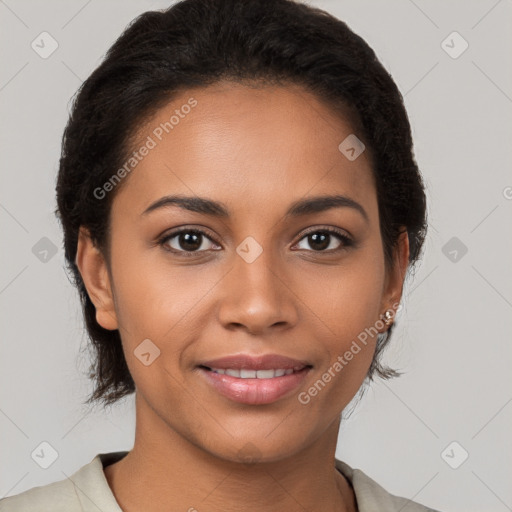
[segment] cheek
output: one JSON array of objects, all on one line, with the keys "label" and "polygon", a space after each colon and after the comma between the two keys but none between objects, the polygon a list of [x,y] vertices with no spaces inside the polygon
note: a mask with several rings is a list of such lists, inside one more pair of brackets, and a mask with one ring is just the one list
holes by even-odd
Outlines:
[{"label": "cheek", "polygon": [[311,269],[308,273],[308,280],[303,282],[302,296],[307,298],[307,304],[316,314],[328,331],[335,335],[334,348],[339,351],[344,349],[345,345],[353,339],[357,338],[359,334],[375,324],[381,313],[380,309],[384,279],[384,263],[378,256],[378,251],[365,250],[355,253],[344,261],[340,266],[319,268],[317,272]]},{"label": "cheek", "polygon": [[355,274],[342,280],[338,285],[332,283],[324,288],[314,299],[316,304],[324,306],[317,313],[322,320],[323,326],[327,326],[317,338],[322,347],[325,356],[316,369],[314,376],[298,397],[299,403],[307,407],[312,416],[322,415],[328,418],[334,418],[349,404],[363,383],[373,358],[378,334],[373,328],[378,317],[374,313],[378,310],[380,296],[375,286],[375,281],[367,274],[365,279],[357,278]]},{"label": "cheek", "polygon": [[[327,356],[318,370],[316,378],[322,380],[311,392],[324,395],[317,402],[328,408],[348,403],[359,388],[366,375],[373,357],[378,334],[377,329],[382,326],[379,322],[385,268],[376,247],[374,252],[368,251],[358,253],[357,257],[347,259],[347,264],[338,267],[324,268],[315,275],[309,273],[308,286],[302,290],[303,297],[308,297],[307,303],[321,322],[322,331],[318,333],[318,342],[322,344]],[[325,387],[327,392],[323,393]]]},{"label": "cheek", "polygon": [[160,347],[171,341],[180,341],[179,333],[185,328],[191,328],[190,318],[200,311],[209,294],[222,276],[222,269],[211,264],[200,265],[180,264],[175,258],[172,262],[166,256],[163,249],[157,247],[151,248],[138,247],[136,242],[123,244],[120,236],[117,250],[112,252],[112,264],[113,280],[115,284],[116,312],[123,337],[131,346],[147,338],[155,341]]}]

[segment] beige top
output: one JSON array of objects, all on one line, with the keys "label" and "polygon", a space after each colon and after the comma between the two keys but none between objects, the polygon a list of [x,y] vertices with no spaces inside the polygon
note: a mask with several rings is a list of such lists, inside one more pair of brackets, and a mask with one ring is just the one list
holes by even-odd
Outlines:
[{"label": "beige top", "polygon": [[[32,488],[16,495],[0,499],[0,512],[122,512],[109,486],[104,473],[103,468],[118,461],[128,453],[127,451],[114,452],[97,454],[89,463],[81,467],[67,479],[45,485]],[[335,463],[336,467],[352,484],[355,494],[359,512],[440,512],[407,499],[391,495],[363,472],[352,468],[345,463],[336,459]]]}]

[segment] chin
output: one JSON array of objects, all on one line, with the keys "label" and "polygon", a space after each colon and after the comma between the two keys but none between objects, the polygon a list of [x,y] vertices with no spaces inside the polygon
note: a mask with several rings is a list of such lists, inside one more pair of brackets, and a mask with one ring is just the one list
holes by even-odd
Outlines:
[{"label": "chin", "polygon": [[[242,436],[235,438],[231,437],[225,432],[222,440],[220,439],[208,446],[203,444],[202,448],[217,458],[230,462],[240,463],[251,466],[256,464],[278,462],[294,455],[300,452],[309,444],[306,440],[305,436],[298,437],[287,435],[278,435],[270,429],[263,431],[266,433],[258,435],[253,431],[252,435]],[[267,430],[270,434],[266,434]]]}]

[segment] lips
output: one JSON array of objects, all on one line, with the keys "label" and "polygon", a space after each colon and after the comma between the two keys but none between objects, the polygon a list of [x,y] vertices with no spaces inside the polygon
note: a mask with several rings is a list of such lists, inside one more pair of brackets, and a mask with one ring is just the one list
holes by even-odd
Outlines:
[{"label": "lips", "polygon": [[207,383],[216,391],[226,398],[239,403],[255,405],[272,403],[288,395],[302,383],[312,366],[307,362],[275,354],[269,354],[261,356],[253,356],[245,354],[240,354],[212,360],[205,361],[198,365]]}]

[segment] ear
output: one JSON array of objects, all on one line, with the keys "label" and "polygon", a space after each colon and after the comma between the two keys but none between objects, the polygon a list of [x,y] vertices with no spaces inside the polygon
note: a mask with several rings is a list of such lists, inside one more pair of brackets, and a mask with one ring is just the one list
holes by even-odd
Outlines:
[{"label": "ear", "polygon": [[87,229],[81,226],[79,232],[76,257],[75,262],[79,270],[85,285],[88,294],[96,309],[96,320],[101,327],[110,330],[114,330],[118,328],[118,324],[111,284],[106,262],[103,255],[100,251],[94,244]]},{"label": "ear", "polygon": [[396,314],[402,294],[405,277],[409,262],[409,242],[407,230],[404,228],[400,235],[393,253],[393,263],[392,268],[388,271],[386,276],[381,305],[381,312],[383,315],[386,310],[393,310],[393,318]]}]

